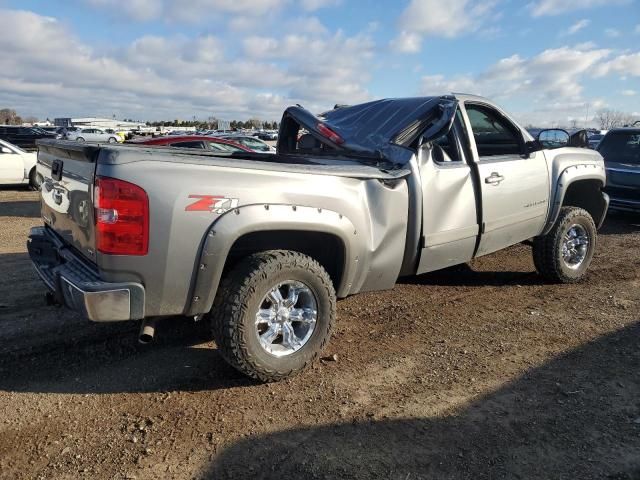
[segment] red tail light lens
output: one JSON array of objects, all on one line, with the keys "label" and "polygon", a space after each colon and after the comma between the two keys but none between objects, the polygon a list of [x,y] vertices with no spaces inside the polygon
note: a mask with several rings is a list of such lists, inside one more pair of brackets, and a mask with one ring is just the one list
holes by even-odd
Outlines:
[{"label": "red tail light lens", "polygon": [[316,128],[320,134],[336,144],[340,144],[344,143],[344,139],[337,133],[322,123],[318,123]]},{"label": "red tail light lens", "polygon": [[147,193],[140,187],[131,183],[108,177],[97,177],[95,183],[95,193],[94,197],[96,229],[96,249],[104,254],[125,255],[146,255],[148,251],[149,229],[149,205]]}]

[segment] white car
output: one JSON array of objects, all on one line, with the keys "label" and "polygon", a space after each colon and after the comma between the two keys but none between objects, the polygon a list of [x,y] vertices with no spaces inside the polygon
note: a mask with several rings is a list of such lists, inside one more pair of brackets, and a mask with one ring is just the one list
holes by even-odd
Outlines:
[{"label": "white car", "polygon": [[91,142],[100,142],[117,143],[122,142],[121,137],[115,133],[108,133],[100,129],[94,128],[83,128],[70,133],[66,136],[70,140],[74,140],[80,142],[88,141]]},{"label": "white car", "polygon": [[0,140],[0,185],[23,184],[28,183],[34,189],[39,189],[42,181],[41,177],[36,174],[37,153],[33,152],[28,152],[6,141]]}]

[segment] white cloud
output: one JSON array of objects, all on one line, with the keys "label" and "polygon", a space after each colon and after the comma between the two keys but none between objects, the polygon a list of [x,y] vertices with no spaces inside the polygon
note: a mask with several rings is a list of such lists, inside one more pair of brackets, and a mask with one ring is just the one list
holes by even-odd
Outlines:
[{"label": "white cloud", "polygon": [[301,0],[300,3],[303,9],[309,11],[314,11],[323,8],[336,6],[341,4],[341,0]]},{"label": "white cloud", "polygon": [[639,24],[635,26],[634,33],[636,34],[640,34],[640,24]]},{"label": "white cloud", "polygon": [[422,44],[422,39],[421,35],[412,32],[402,31],[399,35],[390,42],[390,46],[394,51],[402,53],[416,53],[420,52]]},{"label": "white cloud", "polygon": [[528,7],[533,17],[563,14],[572,11],[597,7],[617,5],[630,3],[631,0],[538,0],[528,4]]},{"label": "white cloud", "polygon": [[84,0],[88,5],[108,10],[111,10],[112,16],[124,16],[132,20],[139,21],[150,21],[160,16],[163,9],[163,3],[157,0]]},{"label": "white cloud", "polygon": [[612,38],[616,38],[620,37],[621,34],[619,30],[612,28],[608,28],[604,30],[605,35],[608,37]]},{"label": "white cloud", "polygon": [[477,75],[457,75],[446,77],[440,74],[430,74],[422,78],[421,94],[432,95],[454,91],[480,94],[501,101],[516,102],[526,98],[526,106],[520,114],[521,118],[539,123],[545,118],[557,118],[560,113],[577,116],[584,107],[585,103],[582,83],[584,79],[596,73],[610,55],[610,50],[598,49],[586,44],[587,49],[577,46],[548,49],[534,56],[527,58],[515,55],[501,59]]},{"label": "white cloud", "polygon": [[586,19],[581,19],[568,28],[564,33],[566,35],[572,35],[587,27],[591,22],[590,20]]},{"label": "white cloud", "polygon": [[342,0],[82,0],[87,6],[100,9],[111,13],[114,18],[145,22],[162,19],[170,23],[201,23],[212,18],[217,18],[224,14],[236,16],[232,19],[232,28],[238,30],[247,30],[256,24],[255,20],[286,7],[311,12],[319,9],[340,5]]},{"label": "white cloud", "polygon": [[624,96],[634,96],[638,93],[636,91],[631,89],[629,89],[621,91],[621,94]]},{"label": "white cloud", "polygon": [[197,37],[145,35],[124,47],[114,48],[108,55],[100,54],[75,37],[65,25],[52,18],[41,16],[31,12],[0,9],[0,62],[4,66],[0,81],[0,102],[27,114],[44,115],[107,115],[116,114],[146,119],[206,117],[216,115],[221,118],[246,118],[256,116],[269,120],[278,119],[286,106],[299,103],[318,111],[329,108],[336,102],[351,103],[369,99],[369,94],[364,86],[368,80],[367,66],[375,46],[368,35],[347,36],[342,32],[332,33],[319,28],[307,35],[292,34],[281,37],[248,37],[243,44],[246,55],[227,52],[223,41],[214,35],[202,35]]},{"label": "white cloud", "polygon": [[640,76],[640,52],[635,52],[637,53],[623,54],[613,59],[598,66],[596,70],[596,76],[604,76],[613,73],[617,73],[626,76]]},{"label": "white cloud", "polygon": [[411,0],[400,16],[399,20],[400,34],[389,45],[396,51],[408,53],[414,53],[420,50],[422,38],[428,36],[451,38],[467,33],[476,31],[491,18],[495,19],[494,8],[496,4],[496,0],[490,0],[479,3],[468,0],[449,0],[445,2],[438,0]]}]

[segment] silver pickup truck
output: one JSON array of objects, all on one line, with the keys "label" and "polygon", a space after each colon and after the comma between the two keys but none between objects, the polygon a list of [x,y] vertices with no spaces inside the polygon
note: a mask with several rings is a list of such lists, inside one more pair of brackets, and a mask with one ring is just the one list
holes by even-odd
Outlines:
[{"label": "silver pickup truck", "polygon": [[268,382],[288,377],[306,367],[328,342],[336,314],[336,298],[393,287],[398,278],[446,268],[530,240],[536,268],[547,282],[576,282],[584,276],[596,247],[596,230],[604,220],[608,206],[603,158],[591,149],[568,147],[569,135],[563,130],[545,130],[535,139],[499,108],[486,99],[465,94],[434,97],[391,99],[338,108],[317,116],[298,106],[286,109],[282,119],[276,155],[236,153],[226,155],[187,149],[40,141],[37,170],[42,176],[42,216],[45,226],[32,229],[28,243],[29,254],[53,301],[65,305],[98,322],[142,320],[141,340],[152,339],[155,318],[180,315],[209,320],[220,352],[229,363],[247,375]]}]

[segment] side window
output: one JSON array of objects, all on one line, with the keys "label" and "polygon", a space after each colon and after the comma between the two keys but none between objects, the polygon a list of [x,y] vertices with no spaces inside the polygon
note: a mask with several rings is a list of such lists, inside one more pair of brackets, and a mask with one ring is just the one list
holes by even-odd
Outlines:
[{"label": "side window", "polygon": [[[461,114],[459,108],[458,110],[452,127],[448,133],[438,138],[432,142],[433,147],[432,156],[434,161],[438,163],[455,164],[460,164],[464,161],[463,154],[460,150],[461,145],[457,137],[464,134],[464,132]],[[460,140],[464,141],[464,137]]]},{"label": "side window", "polygon": [[223,143],[209,142],[209,147],[211,151],[230,153],[241,152],[242,150],[232,145],[224,144]]},{"label": "side window", "polygon": [[432,153],[434,161],[439,163],[458,162],[463,161],[459,154],[453,129],[451,129],[447,134],[440,137],[433,142],[433,153]]},{"label": "side window", "polygon": [[480,105],[467,104],[466,109],[477,148],[479,157],[487,157],[503,155],[519,155],[522,153],[520,136],[514,126],[494,110]]},{"label": "side window", "polygon": [[186,141],[182,142],[178,142],[170,144],[171,147],[189,148],[196,149],[204,149],[204,145],[203,142],[199,141]]}]

